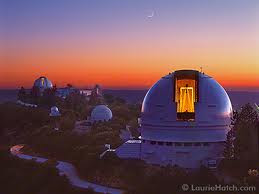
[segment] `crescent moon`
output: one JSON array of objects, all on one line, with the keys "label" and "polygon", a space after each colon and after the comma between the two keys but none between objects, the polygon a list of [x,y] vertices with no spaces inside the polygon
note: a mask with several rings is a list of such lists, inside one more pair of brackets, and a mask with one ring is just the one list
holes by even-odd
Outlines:
[{"label": "crescent moon", "polygon": [[152,11],[151,14],[150,14],[146,17],[151,18],[154,16],[154,11]]}]

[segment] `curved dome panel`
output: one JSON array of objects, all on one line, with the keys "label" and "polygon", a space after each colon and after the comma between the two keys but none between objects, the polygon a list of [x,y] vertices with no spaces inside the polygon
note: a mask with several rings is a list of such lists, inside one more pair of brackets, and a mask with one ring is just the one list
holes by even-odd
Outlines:
[{"label": "curved dome panel", "polygon": [[209,77],[201,77],[200,80],[200,89],[201,87],[200,96],[200,103],[197,103],[197,111],[200,113],[197,116],[199,121],[205,121],[213,123],[219,122],[222,124],[230,124],[231,120],[232,112],[232,106],[229,97],[223,87],[215,80]]},{"label": "curved dome panel", "polygon": [[103,121],[108,121],[112,119],[112,111],[105,105],[100,105],[96,106],[92,111],[91,114],[91,120],[92,122]]},{"label": "curved dome panel", "polygon": [[144,99],[142,106],[142,112],[149,113],[154,112],[152,113],[156,112],[157,107],[162,107],[168,105],[168,103],[172,97],[172,83],[170,79],[168,78],[161,78],[158,82],[151,87],[151,88],[147,93]]}]

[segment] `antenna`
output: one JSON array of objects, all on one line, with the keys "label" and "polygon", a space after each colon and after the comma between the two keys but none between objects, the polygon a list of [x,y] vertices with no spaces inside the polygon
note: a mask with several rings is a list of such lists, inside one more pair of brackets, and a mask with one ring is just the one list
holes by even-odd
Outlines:
[{"label": "antenna", "polygon": [[203,69],[201,65],[200,67],[200,73],[201,71],[201,74]]},{"label": "antenna", "polygon": [[[169,76],[172,72],[172,68],[170,67],[170,69]],[[172,66],[174,65],[172,64],[169,65]]]}]

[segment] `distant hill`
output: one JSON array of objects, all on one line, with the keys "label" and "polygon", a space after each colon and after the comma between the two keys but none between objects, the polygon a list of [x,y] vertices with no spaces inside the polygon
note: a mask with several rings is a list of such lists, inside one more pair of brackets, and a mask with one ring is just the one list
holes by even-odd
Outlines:
[{"label": "distant hill", "polygon": [[238,91],[227,91],[228,94],[232,103],[232,105],[234,108],[238,108],[247,103],[252,103],[252,104],[256,103],[259,104],[259,92],[254,92]]},{"label": "distant hill", "polygon": [[[259,92],[255,92],[237,91],[227,91],[228,94],[231,100],[232,104],[234,108],[238,108],[243,105],[247,103],[255,103],[259,104]],[[112,90],[106,89],[102,91],[106,94],[111,94],[111,95],[125,99],[127,102],[132,103],[142,103],[146,93],[149,90]],[[2,103],[8,101],[16,101],[18,90],[0,90],[0,103]]]},{"label": "distant hill", "polygon": [[20,90],[0,90],[0,103],[6,102],[9,101],[16,101],[18,92]]},{"label": "distant hill", "polygon": [[[228,94],[231,100],[232,104],[234,108],[238,108],[247,103],[258,103],[259,105],[259,92],[255,92],[237,91],[227,91]],[[110,94],[124,99],[128,102],[133,103],[140,103],[142,102],[144,98],[146,93],[149,90],[104,90],[104,93]]]},{"label": "distant hill", "polygon": [[122,98],[128,102],[131,103],[142,103],[143,100],[148,90],[110,90],[106,89],[108,90],[103,90],[104,95],[105,94],[108,94],[118,97]]}]

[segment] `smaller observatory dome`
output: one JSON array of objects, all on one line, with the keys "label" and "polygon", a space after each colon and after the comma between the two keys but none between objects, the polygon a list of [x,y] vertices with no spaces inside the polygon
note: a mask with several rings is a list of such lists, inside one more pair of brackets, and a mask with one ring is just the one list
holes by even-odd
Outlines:
[{"label": "smaller observatory dome", "polygon": [[91,120],[92,122],[103,121],[108,121],[112,119],[112,111],[105,105],[100,105],[96,106],[92,111],[91,114]]},{"label": "smaller observatory dome", "polygon": [[34,86],[39,88],[40,90],[44,90],[50,88],[52,88],[53,87],[52,82],[45,77],[42,77],[38,78],[36,81],[35,79]]},{"label": "smaller observatory dome", "polygon": [[52,106],[54,107],[51,107],[50,116],[60,116],[61,115],[58,108],[56,106]]}]

